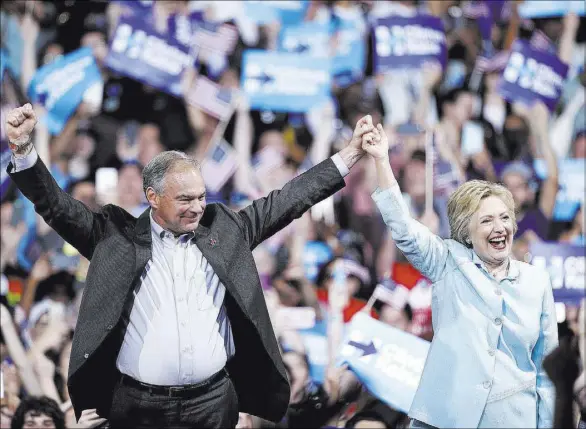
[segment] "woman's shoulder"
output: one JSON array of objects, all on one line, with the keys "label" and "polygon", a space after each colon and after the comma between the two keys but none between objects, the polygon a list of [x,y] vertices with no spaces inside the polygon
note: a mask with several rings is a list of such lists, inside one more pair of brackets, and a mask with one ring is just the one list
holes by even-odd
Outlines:
[{"label": "woman's shoulder", "polygon": [[536,285],[538,284],[549,285],[551,284],[550,276],[548,271],[545,268],[522,261],[516,260],[512,260],[512,264],[516,265],[517,270],[521,281],[527,282],[531,282]]}]

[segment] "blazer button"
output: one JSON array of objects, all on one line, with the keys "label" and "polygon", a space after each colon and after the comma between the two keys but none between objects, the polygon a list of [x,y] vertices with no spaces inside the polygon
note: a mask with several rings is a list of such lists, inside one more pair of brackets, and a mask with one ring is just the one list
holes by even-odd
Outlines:
[{"label": "blazer button", "polygon": [[498,326],[499,326],[503,323],[502,322],[501,318],[495,318],[494,323]]},{"label": "blazer button", "polygon": [[489,381],[485,381],[483,384],[483,386],[485,389],[489,389],[490,388],[492,383]]},{"label": "blazer button", "polygon": [[89,356],[89,354],[87,353],[86,354],[85,352],[84,357],[86,360]]}]

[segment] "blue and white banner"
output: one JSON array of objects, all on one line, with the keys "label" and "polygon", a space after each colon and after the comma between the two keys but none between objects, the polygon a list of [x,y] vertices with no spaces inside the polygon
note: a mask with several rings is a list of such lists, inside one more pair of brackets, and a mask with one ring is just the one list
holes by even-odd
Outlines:
[{"label": "blue and white banner", "polygon": [[283,26],[297,25],[303,21],[309,5],[309,1],[305,0],[248,0],[244,2],[244,12],[245,16],[257,24],[268,24],[274,22],[279,22]]},{"label": "blue and white banner", "polygon": [[332,29],[330,25],[319,22],[306,22],[296,26],[284,27],[280,35],[279,46],[280,50],[285,52],[309,54],[318,58],[331,58],[332,76],[337,86],[344,87],[363,78],[366,58],[366,45],[360,29],[354,21],[340,20],[337,29]]},{"label": "blue and white banner", "polygon": [[312,108],[326,101],[330,96],[331,77],[330,70],[330,61],[326,58],[317,58],[307,54],[272,52],[257,50],[246,50],[243,56],[241,86],[249,98],[249,104],[252,109],[267,110],[286,112],[307,112]]},{"label": "blue and white banner", "polygon": [[550,111],[554,110],[560,97],[568,71],[568,66],[562,62],[556,55],[535,49],[527,41],[515,40],[507,66],[501,75],[498,84],[498,91],[505,99],[511,102],[521,102],[530,106],[537,100],[544,102]]},{"label": "blue and white banner", "polygon": [[328,25],[321,22],[312,21],[305,22],[295,26],[284,27],[281,32],[279,38],[279,49],[284,52],[309,54],[316,57],[325,58],[330,57],[330,30]]},{"label": "blue and white banner", "polygon": [[441,19],[430,15],[420,15],[415,17],[389,17],[377,20],[374,26],[374,64],[376,73],[382,73],[395,69],[404,69],[419,68],[426,62],[438,61],[445,69],[447,57],[446,37]]},{"label": "blue and white banner", "polygon": [[567,1],[563,0],[548,1],[538,0],[526,0],[519,4],[518,8],[520,17],[526,19],[562,17],[572,12],[582,16],[586,16],[586,3],[582,0],[571,0]]},{"label": "blue and white banner", "polygon": [[430,343],[420,338],[372,318],[365,313],[359,312],[352,319],[346,330],[346,335],[337,357],[338,364],[347,363],[349,367],[371,394],[391,407],[403,412],[408,413],[418,386],[429,349]]},{"label": "blue and white banner", "polygon": [[[583,159],[564,159],[559,161],[559,188],[554,209],[554,213],[553,217],[555,221],[572,221],[580,205],[584,203],[586,190],[585,179],[585,164]],[[537,176],[540,180],[544,180],[547,176],[547,171],[545,162],[540,159],[534,161],[533,167]]]},{"label": "blue and white banner", "polygon": [[563,243],[551,243],[540,241],[533,241],[530,245],[531,264],[544,269],[549,272],[551,279],[555,302],[579,304],[581,299],[585,296],[585,247]]},{"label": "blue and white banner", "polygon": [[95,84],[101,81],[102,77],[92,53],[91,48],[81,48],[57,59],[37,70],[29,85],[28,94],[31,103],[42,105],[47,112],[46,116],[40,119],[45,121],[49,132],[54,135],[60,133],[70,117],[81,102],[86,91]]},{"label": "blue and white banner", "polygon": [[353,83],[362,80],[366,64],[366,41],[357,21],[353,20],[341,19],[338,26],[334,32],[335,48],[335,54],[332,60],[332,73],[335,84],[340,87],[346,87]]},{"label": "blue and white banner", "polygon": [[126,18],[122,17],[119,22],[113,36],[105,63],[107,67],[115,72],[133,79],[174,96],[182,96],[181,80],[185,69],[193,60],[188,47],[170,37],[159,34],[151,25],[136,18]]}]

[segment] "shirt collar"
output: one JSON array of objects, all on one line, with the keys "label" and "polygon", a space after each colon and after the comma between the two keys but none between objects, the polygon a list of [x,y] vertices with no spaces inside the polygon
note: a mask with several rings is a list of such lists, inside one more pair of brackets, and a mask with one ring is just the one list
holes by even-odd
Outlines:
[{"label": "shirt collar", "polygon": [[151,222],[151,229],[157,237],[158,237],[164,242],[170,240],[174,242],[178,242],[184,243],[191,239],[193,239],[195,235],[194,231],[181,235],[177,237],[171,232],[166,230],[155,221],[152,215],[152,209],[149,214]]},{"label": "shirt collar", "polygon": [[[507,276],[504,278],[513,281],[518,278],[520,273],[519,262],[509,256],[509,267]],[[482,261],[474,251],[472,251],[472,260],[478,268],[483,269],[488,275],[489,273]]]}]

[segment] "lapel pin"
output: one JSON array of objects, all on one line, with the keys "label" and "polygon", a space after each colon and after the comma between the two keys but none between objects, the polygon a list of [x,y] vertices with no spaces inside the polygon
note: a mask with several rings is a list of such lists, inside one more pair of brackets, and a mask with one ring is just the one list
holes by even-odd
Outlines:
[{"label": "lapel pin", "polygon": [[214,238],[210,238],[209,243],[211,246],[215,246],[217,244],[217,240]]}]

